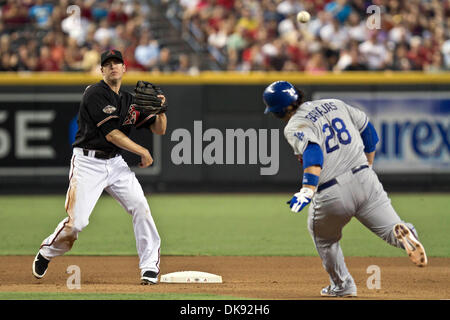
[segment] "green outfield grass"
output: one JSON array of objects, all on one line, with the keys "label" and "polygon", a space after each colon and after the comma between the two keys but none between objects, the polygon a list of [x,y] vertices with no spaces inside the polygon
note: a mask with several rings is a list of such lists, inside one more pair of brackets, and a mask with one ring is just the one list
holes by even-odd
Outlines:
[{"label": "green outfield grass", "polygon": [[[316,252],[306,226],[307,215],[306,211],[298,214],[291,213],[285,203],[290,198],[291,194],[171,194],[148,196],[153,216],[162,238],[161,255],[282,255],[317,256]],[[64,196],[0,196],[0,255],[34,255],[43,239],[53,232],[57,225],[66,215],[64,208]],[[115,200],[108,196],[103,196],[99,201],[91,216],[90,223],[79,237],[69,254],[78,255],[136,255],[136,250],[131,218]],[[393,204],[402,219],[414,223],[429,256],[449,257],[450,232],[450,194],[390,194]],[[344,229],[341,243],[345,256],[404,256],[404,252],[387,244],[369,231],[354,218]]]}]

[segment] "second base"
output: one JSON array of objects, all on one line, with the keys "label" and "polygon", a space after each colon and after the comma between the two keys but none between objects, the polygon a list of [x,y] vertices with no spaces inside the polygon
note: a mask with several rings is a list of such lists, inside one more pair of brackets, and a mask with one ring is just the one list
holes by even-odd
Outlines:
[{"label": "second base", "polygon": [[197,271],[181,271],[179,272],[175,272],[163,275],[160,278],[160,282],[165,283],[222,283],[222,278],[221,276],[209,273]]}]

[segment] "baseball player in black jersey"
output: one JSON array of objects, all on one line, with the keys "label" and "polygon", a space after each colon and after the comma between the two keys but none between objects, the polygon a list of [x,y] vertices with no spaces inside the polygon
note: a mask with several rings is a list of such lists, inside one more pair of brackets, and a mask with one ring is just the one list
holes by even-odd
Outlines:
[{"label": "baseball player in black jersey", "polygon": [[[135,97],[130,93],[121,90],[122,78],[126,70],[121,53],[116,50],[108,50],[101,55],[101,69],[103,80],[86,88],[80,106],[78,118],[78,130],[74,144],[69,175],[70,182],[66,196],[65,207],[68,217],[61,221],[53,233],[43,241],[32,265],[33,275],[37,278],[42,278],[46,272],[50,261],[55,257],[60,256],[70,250],[79,233],[88,225],[90,216],[104,189],[117,200],[132,217],[141,274],[141,284],[157,284],[160,260],[160,238],[142,188],[135,175],[121,156],[121,151],[126,150],[140,156],[141,160],[139,166],[143,168],[150,166],[153,161],[150,151],[128,138],[132,128],[139,122],[139,129],[146,128],[159,135],[165,134],[167,119],[165,113],[166,107],[144,117],[142,112],[137,111],[137,107],[134,103]],[[165,105],[165,98],[159,88],[158,95],[155,99],[161,106]]]}]

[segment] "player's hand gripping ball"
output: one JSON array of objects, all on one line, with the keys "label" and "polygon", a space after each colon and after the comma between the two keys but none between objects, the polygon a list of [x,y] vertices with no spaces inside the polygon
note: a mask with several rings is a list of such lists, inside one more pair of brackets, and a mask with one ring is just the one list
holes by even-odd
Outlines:
[{"label": "player's hand gripping ball", "polygon": [[306,11],[300,11],[297,15],[297,21],[301,23],[307,23],[310,19],[310,14]]},{"label": "player's hand gripping ball", "polygon": [[287,202],[289,205],[292,212],[299,212],[306,206],[310,203],[312,198],[314,194],[314,192],[312,189],[304,187],[298,192],[294,194],[293,198],[289,201]]}]

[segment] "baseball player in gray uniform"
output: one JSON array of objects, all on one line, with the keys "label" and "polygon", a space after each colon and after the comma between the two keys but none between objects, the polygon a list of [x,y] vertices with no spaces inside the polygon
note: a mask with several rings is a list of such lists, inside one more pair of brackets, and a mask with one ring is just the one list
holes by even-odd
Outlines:
[{"label": "baseball player in gray uniform", "polygon": [[388,243],[394,246],[405,249],[413,263],[420,267],[427,266],[427,258],[424,247],[418,240],[418,235],[412,224],[402,221],[395,211],[376,174],[372,169],[378,137],[376,131],[365,113],[337,99],[326,99],[303,102],[303,93],[287,81],[276,81],[268,86],[263,93],[263,99],[266,105],[265,113],[270,113],[287,122],[284,132],[286,138],[303,165],[303,176],[302,187],[288,203],[293,212],[299,212],[310,203],[308,217],[308,228],[324,267],[330,278],[330,284],[321,290],[321,295],[331,297],[357,296],[357,287],[346,266],[339,242],[342,236],[342,228],[355,216],[362,224]]}]

